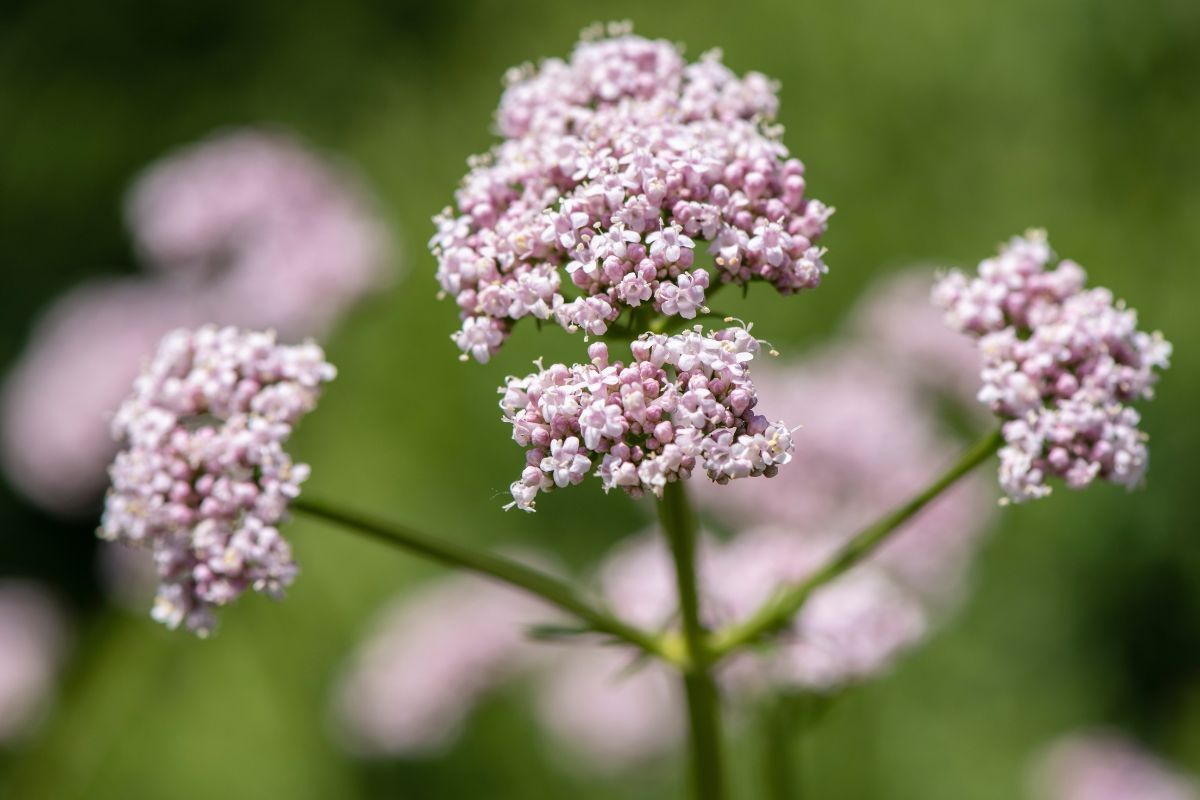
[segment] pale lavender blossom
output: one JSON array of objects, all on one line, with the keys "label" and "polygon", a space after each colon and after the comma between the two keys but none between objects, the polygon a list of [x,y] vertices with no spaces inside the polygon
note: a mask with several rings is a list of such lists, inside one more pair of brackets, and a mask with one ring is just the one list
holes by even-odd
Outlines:
[{"label": "pale lavender blossom", "polygon": [[903,373],[935,394],[976,408],[975,397],[978,388],[981,357],[975,344],[964,337],[947,336],[942,314],[929,303],[930,288],[936,281],[936,271],[930,268],[914,267],[884,278],[870,287],[857,303],[851,315],[851,331],[856,338],[891,364],[893,371]]},{"label": "pale lavender blossom", "polygon": [[934,302],[944,309],[948,325],[977,339],[983,362],[978,399],[1002,420],[1005,445],[1000,452],[1000,483],[1010,498],[1018,502],[1045,496],[1052,489],[1047,480],[1060,477],[1071,488],[1083,488],[1098,478],[1133,488],[1142,482],[1148,459],[1145,434],[1138,429],[1139,415],[1129,404],[1152,397],[1158,370],[1168,368],[1171,346],[1158,332],[1148,333],[1137,329],[1137,316],[1105,288],[1085,289],[1085,271],[1071,260],[1056,261],[1043,231],[1033,231],[1011,240],[996,257],[982,261],[974,278],[954,270],[943,278],[934,290]]},{"label": "pale lavender blossom", "polygon": [[1116,731],[1097,730],[1073,734],[1056,741],[1037,759],[1032,775],[1035,800],[1200,800],[1200,785],[1190,776],[1185,775]]},{"label": "pale lavender blossom", "polygon": [[685,708],[677,675],[663,663],[638,660],[637,654],[621,649],[601,645],[576,643],[565,646],[545,676],[539,679],[534,712],[556,748],[569,758],[574,768],[594,773],[611,773],[633,768],[670,752],[682,739],[686,729]]},{"label": "pale lavender blossom", "polygon": [[[924,638],[928,630],[927,615],[919,599],[876,566],[864,564],[816,591],[771,648],[760,654],[738,655],[726,668],[724,682],[743,692],[758,693],[795,690],[829,692],[885,674],[899,656]],[[832,558],[836,537],[811,535],[777,527],[745,531],[726,544],[706,565],[713,598],[710,610],[715,625],[743,619],[765,603],[780,587],[802,581]]]},{"label": "pale lavender blossom", "polygon": [[590,473],[599,477],[606,492],[617,487],[636,497],[647,492],[660,496],[667,482],[687,479],[698,465],[713,481],[724,483],[736,478],[775,474],[790,458],[793,446],[790,430],[754,413],[755,391],[748,368],[761,345],[747,330],[735,327],[704,336],[699,327],[674,336],[646,334],[631,344],[632,362],[610,362],[607,344],[598,341],[589,348],[591,363],[571,366],[555,364],[522,378],[510,377],[501,391],[504,420],[512,425],[514,441],[526,449],[526,467],[520,479],[512,484],[513,506],[532,512],[537,493],[580,483]]},{"label": "pale lavender blossom", "polygon": [[10,742],[28,734],[52,701],[56,676],[66,649],[67,641],[67,627],[60,606],[47,590],[32,581],[8,578],[0,581],[0,744]]},{"label": "pale lavender blossom", "polygon": [[289,545],[276,528],[309,472],[307,465],[294,463],[283,447],[297,421],[315,406],[322,385],[336,374],[317,345],[279,346],[273,333],[244,332],[232,327],[205,326],[194,331],[176,330],[164,338],[155,357],[134,383],[133,394],[121,405],[113,421],[113,434],[124,446],[109,469],[112,482],[99,532],[100,537],[152,550],[160,581],[152,616],[172,628],[183,625],[203,636],[215,625],[213,611],[251,589],[278,597],[296,576]]},{"label": "pale lavender blossom", "polygon": [[178,325],[193,325],[201,322],[186,294],[157,283],[114,281],[84,285],[66,294],[45,313],[32,332],[29,345],[8,374],[3,385],[0,455],[7,478],[28,497],[49,510],[67,514],[87,512],[101,496],[106,478],[105,469],[116,449],[107,427],[110,418],[124,398],[143,361],[150,356],[163,333]]},{"label": "pale lavender blossom", "polygon": [[[723,667],[718,677],[729,690],[746,695],[775,691],[830,691],[886,673],[898,656],[925,637],[928,628],[926,614],[919,599],[876,566],[865,564],[818,589],[770,648],[738,655]],[[701,598],[702,617],[710,628],[735,624],[751,615],[781,588],[804,580],[827,562],[836,549],[836,536],[808,535],[777,527],[744,531],[724,543],[708,538],[701,541],[698,568],[703,594]],[[614,611],[650,629],[661,630],[677,625],[677,598],[671,556],[661,536],[645,536],[621,545],[599,570],[603,595]]]},{"label": "pale lavender blossom", "polygon": [[[873,340],[859,341],[849,338],[792,363],[770,363],[755,373],[760,408],[781,414],[803,409],[806,421],[791,460],[771,482],[742,481],[723,486],[702,486],[697,498],[730,524],[740,527],[787,526],[799,537],[830,537],[840,542],[926,487],[957,455],[962,445],[941,428],[935,411],[910,373],[899,371],[890,351],[877,349]],[[984,479],[969,477],[947,491],[897,531],[873,558],[892,578],[925,594],[954,595],[975,544],[987,526],[993,504]]]},{"label": "pale lavender blossom", "polygon": [[329,163],[285,132],[247,129],[223,133],[173,153],[147,169],[130,189],[125,216],[145,263],[197,291],[210,310],[207,319],[252,328],[276,328],[286,337],[323,334],[354,302],[387,279],[389,239],[363,187],[339,165]]},{"label": "pale lavender blossom", "polygon": [[[486,155],[470,159],[470,171],[456,194],[456,206],[439,214],[430,247],[439,261],[438,276],[443,292],[456,298],[465,331],[485,323],[503,339],[516,320],[552,309],[554,319],[567,330],[601,335],[624,311],[652,300],[657,311],[690,319],[704,307],[708,282],[767,281],[786,294],[817,286],[826,271],[822,249],[816,245],[832,209],[806,195],[805,167],[780,143],[781,128],[771,123],[777,110],[776,86],[757,72],[738,77],[722,64],[716,51],[689,65],[671,43],[634,36],[625,26],[610,26],[607,39],[589,37],[577,45],[568,62],[557,59],[512,70],[496,116],[503,140]],[[555,273],[556,280],[538,282],[536,301],[510,305],[488,302],[498,289],[507,295],[529,270]],[[464,353],[478,359],[493,355],[497,346],[477,347],[473,335],[453,337]],[[693,268],[697,248],[707,248],[713,266]],[[567,280],[579,296],[568,300],[559,286]]]},{"label": "pale lavender blossom", "polygon": [[339,681],[335,702],[340,728],[347,746],[363,755],[415,755],[439,750],[449,745],[482,695],[538,663],[540,652],[527,644],[526,627],[557,617],[544,603],[510,587],[463,575],[432,584],[394,602],[383,612],[370,635],[348,663]]},{"label": "pale lavender blossom", "polygon": [[[287,134],[246,129],[216,136],[165,158],[142,173],[130,191],[125,216],[149,277],[95,283],[76,288],[53,303],[32,332],[28,347],[6,377],[3,393],[0,457],[9,480],[31,499],[54,513],[83,514],[99,499],[105,482],[104,467],[116,452],[107,424],[140,368],[164,334],[177,327],[195,327],[206,322],[279,330],[287,337],[323,334],[356,298],[387,281],[388,240],[364,190],[340,168],[308,150]],[[547,280],[544,273],[521,273],[512,306],[546,317],[550,310],[531,299]],[[482,358],[504,338],[484,329],[463,345]]]},{"label": "pale lavender blossom", "polygon": [[[521,676],[533,676],[534,712],[553,742],[576,766],[595,772],[616,772],[670,753],[683,739],[685,714],[678,679],[669,668],[625,647],[574,638],[564,643],[537,642],[520,635],[531,623],[544,622],[551,612],[512,589],[485,584],[475,578],[451,578],[397,602],[364,645],[337,690],[336,701],[351,746],[363,753],[415,756],[448,744],[484,693]],[[722,667],[717,676],[731,703],[749,704],[764,692],[830,691],[880,675],[927,633],[926,618],[917,599],[870,565],[856,569],[819,590],[773,646],[737,656]],[[711,627],[736,622],[749,615],[780,586],[807,577],[828,558],[834,541],[763,529],[740,534],[726,544],[704,537],[699,550],[703,616]],[[653,631],[678,625],[677,593],[671,556],[659,534],[636,537],[619,544],[596,571],[595,584],[606,605],[622,618]]]}]

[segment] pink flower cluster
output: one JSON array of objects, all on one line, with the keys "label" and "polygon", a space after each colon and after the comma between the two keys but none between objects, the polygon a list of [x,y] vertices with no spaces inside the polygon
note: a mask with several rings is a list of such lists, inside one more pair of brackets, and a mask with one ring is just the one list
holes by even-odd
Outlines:
[{"label": "pink flower cluster", "polygon": [[392,603],[383,613],[375,635],[368,639],[355,655],[342,680],[338,698],[341,714],[353,723],[343,726],[347,745],[358,753],[392,752],[423,753],[438,750],[453,741],[467,715],[483,694],[515,676],[524,667],[530,667],[538,651],[526,645],[525,625],[545,618],[549,610],[540,600],[506,586],[466,576],[452,576]]},{"label": "pink flower cluster", "polygon": [[113,434],[125,445],[110,469],[112,483],[98,535],[153,550],[160,582],[152,616],[173,629],[182,623],[202,636],[213,629],[215,608],[231,602],[248,589],[278,596],[297,574],[289,546],[276,528],[309,472],[307,465],[295,464],[282,447],[298,420],[315,406],[321,385],[336,374],[317,345],[279,346],[273,334],[207,326],[194,331],[178,330],[167,335],[113,420]]},{"label": "pink flower cluster", "polygon": [[1033,774],[1033,786],[1036,800],[1200,800],[1200,784],[1190,777],[1178,773],[1169,765],[1117,732],[1103,730],[1078,733],[1059,739],[1039,759]]},{"label": "pink flower cluster", "polygon": [[[914,277],[883,285],[855,315],[854,334],[798,363],[771,364],[755,369],[757,409],[806,409],[811,419],[801,446],[772,481],[733,481],[725,485],[706,484],[697,497],[739,532],[726,543],[703,537],[698,558],[704,620],[713,627],[744,619],[779,586],[806,578],[858,529],[919,490],[958,453],[956,443],[940,427],[925,393],[932,389],[966,405],[973,399],[963,387],[979,370],[971,346],[952,337],[922,336],[916,353],[913,338],[897,341],[892,331],[940,327],[939,311],[913,293]],[[446,745],[445,726],[425,721],[464,718],[484,690],[496,685],[489,676],[537,672],[534,712],[552,740],[580,767],[616,771],[668,752],[681,741],[687,726],[677,680],[664,665],[641,662],[626,648],[571,642],[561,648],[510,638],[478,658],[478,627],[507,630],[556,617],[551,609],[514,606],[463,588],[455,579],[455,603],[435,589],[422,594],[455,611],[435,628],[418,623],[418,613],[433,613],[431,602],[402,600],[360,652],[382,654],[384,640],[394,657],[358,660],[345,677],[340,698],[343,721],[361,751],[395,754],[423,752],[425,738]],[[953,488],[897,533],[894,539],[862,565],[820,589],[773,645],[736,656],[723,664],[717,677],[728,698],[740,705],[771,691],[829,692],[882,674],[929,633],[954,599],[994,505],[985,480],[972,478]],[[595,583],[608,608],[635,625],[657,631],[677,624],[677,592],[671,558],[659,537],[642,536],[622,544],[597,568]],[[423,685],[425,675],[450,675],[453,686],[419,693],[373,690],[374,676],[392,675],[388,683]],[[915,361],[937,362],[940,369],[917,377],[908,366]],[[444,715],[428,710],[425,701],[454,704]],[[405,732],[403,738],[380,735],[388,730]],[[915,383],[922,376],[936,386]]]},{"label": "pink flower cluster", "polygon": [[6,578],[0,581],[0,745],[22,738],[37,724],[53,698],[56,676],[68,645],[67,624],[57,599],[46,589],[34,582],[20,579]]},{"label": "pink flower cluster", "polygon": [[355,301],[382,282],[389,238],[368,196],[351,174],[326,162],[284,132],[244,130],[219,135],[174,153],[142,173],[130,191],[126,211],[129,227],[146,263],[202,295],[211,320],[257,329],[274,328],[286,336],[323,334]]},{"label": "pink flower cluster", "polygon": [[0,462],[9,481],[30,499],[49,510],[65,514],[95,514],[94,506],[103,493],[107,466],[116,450],[107,424],[138,373],[139,365],[151,354],[162,335],[177,326],[199,325],[202,321],[187,293],[136,280],[94,282],[79,286],[58,299],[33,328],[28,347],[6,377],[0,397]]},{"label": "pink flower cluster", "polygon": [[697,465],[714,481],[724,483],[735,478],[773,474],[790,459],[793,446],[790,430],[753,412],[757,399],[747,366],[760,350],[760,342],[744,328],[732,327],[706,336],[698,328],[675,335],[646,334],[631,343],[632,363],[610,362],[607,345],[600,341],[589,346],[590,364],[568,366],[558,363],[522,378],[509,378],[500,404],[517,444],[527,448],[525,470],[511,488],[514,506],[532,512],[537,494],[580,483],[591,472],[600,478],[606,491],[618,487],[637,497],[648,491],[658,496],[669,481],[687,479]]},{"label": "pink flower cluster", "polygon": [[[876,564],[858,567],[818,590],[770,648],[736,655],[718,676],[728,690],[748,696],[767,691],[829,691],[873,677],[887,670],[899,654],[925,636],[928,625],[922,604]],[[702,614],[707,626],[714,629],[746,619],[781,588],[804,580],[830,560],[837,543],[833,537],[799,535],[793,530],[777,527],[747,529],[725,543],[710,539],[702,541],[698,566],[702,596]],[[678,601],[671,556],[660,535],[638,539],[618,548],[599,571],[603,596],[617,614],[654,631],[676,626]]]},{"label": "pink flower cluster", "polygon": [[983,361],[980,400],[1003,420],[1005,444],[1001,451],[1000,483],[1014,502],[1043,497],[1051,491],[1046,479],[1059,476],[1072,488],[1082,488],[1098,478],[1131,487],[1140,483],[1147,466],[1146,435],[1137,428],[1141,417],[1129,404],[1152,396],[1157,370],[1168,367],[1171,347],[1160,334],[1138,331],[1136,313],[1115,300],[1107,288],[1085,289],[1085,272],[1071,260],[1056,263],[1043,231],[1033,231],[1011,240],[996,257],[982,261],[974,278],[954,270],[935,287],[934,302],[945,310],[948,325],[978,339]]},{"label": "pink flower cluster", "polygon": [[913,267],[885,277],[866,289],[850,315],[852,332],[886,371],[917,384],[916,388],[954,402],[956,408],[986,418],[987,412],[974,401],[978,388],[981,357],[975,343],[966,337],[948,336],[942,314],[929,303],[930,288],[942,271],[931,267]]},{"label": "pink flower cluster", "polygon": [[134,278],[98,281],[75,288],[54,303],[31,333],[29,346],[5,379],[0,404],[0,460],[9,480],[36,503],[59,513],[90,512],[105,483],[104,468],[115,452],[107,424],[142,364],[166,331],[210,322],[279,330],[285,338],[324,334],[354,300],[387,280],[388,236],[365,190],[338,164],[330,163],[283,132],[242,129],[214,136],[152,164],[131,187],[125,212],[130,232],[149,274]]},{"label": "pink flower cluster", "polygon": [[[964,338],[945,335],[938,311],[928,303],[928,276],[923,273],[889,281],[872,290],[850,316],[855,324],[845,337],[793,361],[772,361],[754,370],[759,412],[773,416],[794,409],[805,409],[802,445],[771,482],[743,481],[723,486],[701,485],[695,496],[729,526],[787,526],[799,538],[829,540],[837,544],[923,489],[958,456],[963,445],[940,424],[931,392],[940,400],[971,408],[980,365],[976,352]],[[951,600],[964,579],[974,548],[987,526],[993,504],[986,480],[973,474],[951,488],[896,532],[871,560],[893,579],[926,600]],[[900,333],[939,327],[943,335],[904,336]],[[925,282],[923,298],[914,293],[917,280]],[[936,369],[916,369],[922,364],[936,364]]]},{"label": "pink flower cluster", "polygon": [[[678,745],[686,728],[677,677],[662,663],[638,663],[638,655],[624,648],[574,641],[559,646],[531,641],[520,632],[531,624],[556,620],[558,613],[508,587],[457,577],[442,581],[392,605],[352,660],[337,691],[338,710],[350,747],[362,754],[420,755],[449,744],[462,722],[487,691],[524,674],[537,674],[534,712],[557,746],[591,771],[617,771],[668,753]],[[723,668],[718,679],[731,698],[747,702],[765,691],[826,691],[876,675],[925,634],[926,620],[920,606],[879,570],[865,566],[818,591],[776,647],[739,656]],[[760,530],[743,533],[726,545],[705,538],[700,552],[704,615],[711,626],[743,619],[785,581],[800,579],[821,565],[829,550],[814,540],[779,531]],[[622,617],[647,628],[663,629],[676,624],[678,603],[671,557],[659,536],[643,536],[620,545],[599,568],[596,578],[602,598]]]},{"label": "pink flower cluster", "polygon": [[[779,141],[781,130],[768,124],[777,110],[776,86],[756,72],[740,78],[723,65],[716,51],[689,65],[670,42],[640,38],[619,26],[610,28],[610,38],[580,42],[568,63],[558,60],[512,70],[497,115],[504,141],[485,156],[476,158],[456,196],[457,210],[447,209],[435,219],[438,230],[429,245],[439,261],[438,276],[443,291],[456,299],[464,325],[452,338],[465,354],[486,363],[520,318],[552,319],[568,330],[600,335],[627,309],[647,305],[659,313],[691,319],[703,311],[710,281],[745,283],[759,278],[788,294],[818,285],[826,269],[817,241],[833,209],[805,196],[804,166]],[[695,249],[706,242],[716,273],[695,265]]]}]

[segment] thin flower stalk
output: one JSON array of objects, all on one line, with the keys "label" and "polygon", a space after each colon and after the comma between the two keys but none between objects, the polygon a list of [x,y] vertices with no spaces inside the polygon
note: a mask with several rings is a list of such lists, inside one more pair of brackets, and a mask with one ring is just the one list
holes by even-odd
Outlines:
[{"label": "thin flower stalk", "polygon": [[852,538],[826,566],[807,579],[780,592],[747,620],[718,633],[710,645],[714,660],[720,660],[731,653],[780,629],[799,611],[815,590],[843,574],[873,552],[906,522],[952,485],[996,452],[1004,442],[1000,431],[994,431],[970,448],[959,461],[925,490]]},{"label": "thin flower stalk", "polygon": [[721,800],[727,796],[722,751],[719,695],[712,671],[712,660],[707,641],[707,633],[702,622],[696,563],[697,523],[682,481],[668,483],[658,507],[661,526],[670,544],[675,568],[686,658],[682,675],[689,714],[692,780],[694,795],[698,800]]},{"label": "thin flower stalk", "polygon": [[294,510],[403,549],[445,565],[488,576],[535,595],[585,622],[591,631],[612,636],[637,647],[648,654],[672,663],[678,661],[666,639],[636,628],[592,605],[567,583],[547,573],[506,557],[417,531],[409,527],[372,518],[362,514],[337,509],[325,504],[306,499],[298,499],[290,506]]}]

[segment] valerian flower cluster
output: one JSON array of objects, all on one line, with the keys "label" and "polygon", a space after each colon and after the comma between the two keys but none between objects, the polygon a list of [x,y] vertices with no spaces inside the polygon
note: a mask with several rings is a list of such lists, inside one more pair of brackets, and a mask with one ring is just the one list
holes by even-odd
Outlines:
[{"label": "valerian flower cluster", "polygon": [[[453,339],[465,355],[484,363],[499,349],[517,320],[529,316],[595,335],[604,334],[625,310],[647,307],[661,314],[691,319],[703,310],[711,283],[765,280],[786,294],[816,286],[827,269],[816,245],[832,209],[806,196],[804,168],[779,141],[780,128],[770,125],[777,108],[776,87],[761,74],[734,75],[714,52],[689,65],[672,43],[644,39],[616,26],[610,38],[579,43],[571,58],[512,70],[496,117],[504,142],[475,160],[456,196],[457,210],[447,209],[436,220],[438,232],[429,243],[438,260],[438,277],[443,291],[456,299],[463,322]],[[696,265],[695,250],[705,242],[716,273]]]},{"label": "valerian flower cluster", "polygon": [[317,345],[283,346],[270,334],[207,326],[194,331],[178,330],[167,335],[113,420],[113,434],[125,444],[110,469],[112,481],[99,533],[103,538],[152,549],[160,581],[153,616],[173,629],[181,624],[203,636],[214,624],[213,611],[250,589],[278,596],[297,574],[289,546],[276,528],[309,472],[307,465],[294,463],[283,447],[297,421],[315,406],[321,385],[336,374]]},{"label": "valerian flower cluster", "polygon": [[1098,478],[1131,487],[1140,483],[1147,466],[1146,436],[1138,427],[1141,417],[1129,403],[1152,397],[1158,369],[1167,368],[1172,347],[1158,332],[1148,333],[1137,329],[1137,316],[1105,288],[1086,289],[1084,269],[1070,259],[1054,263],[1054,256],[1043,232],[1035,231],[1013,238],[998,256],[981,262],[977,276],[969,278],[958,270],[950,273],[935,287],[934,301],[944,309],[949,326],[978,339],[983,358],[982,381],[978,399],[1002,419],[1005,445],[1000,452],[1000,482],[1010,498],[1018,502],[1048,495],[1050,477],[1062,478],[1070,488],[1082,488]]},{"label": "valerian flower cluster", "polygon": [[500,406],[518,444],[527,448],[525,471],[512,486],[513,506],[531,511],[538,493],[581,483],[588,474],[598,475],[606,491],[618,487],[637,497],[647,492],[660,496],[667,482],[686,479],[698,465],[712,480],[723,483],[735,478],[773,474],[789,460],[793,445],[790,429],[754,413],[757,398],[747,367],[762,346],[745,328],[733,327],[706,336],[698,328],[675,335],[646,334],[631,343],[632,362],[610,362],[607,345],[601,341],[589,346],[590,364],[568,366],[558,363],[522,378],[509,378]]}]

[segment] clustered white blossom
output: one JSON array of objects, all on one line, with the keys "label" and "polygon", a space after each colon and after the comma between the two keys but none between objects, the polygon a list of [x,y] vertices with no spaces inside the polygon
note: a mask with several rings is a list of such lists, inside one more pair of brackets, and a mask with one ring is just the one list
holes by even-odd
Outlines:
[{"label": "clustered white blossom", "polygon": [[934,290],[934,302],[945,310],[948,325],[978,339],[983,362],[979,400],[1004,420],[999,481],[1011,499],[1018,502],[1048,495],[1050,477],[1061,477],[1070,488],[1082,488],[1098,478],[1131,487],[1140,483],[1147,466],[1146,436],[1138,427],[1141,418],[1130,402],[1152,398],[1157,369],[1167,368],[1172,346],[1157,332],[1138,331],[1136,314],[1103,288],[1086,289],[1084,269],[1070,259],[1056,262],[1043,231],[1033,231],[1011,240],[996,256],[980,263],[977,276],[969,277],[956,270],[943,278]]},{"label": "clustered white blossom", "polygon": [[[429,243],[437,258],[440,285],[457,302],[464,323],[452,337],[464,354],[486,363],[521,317],[552,320],[569,330],[603,335],[627,307],[691,319],[703,312],[710,283],[768,281],[785,294],[817,286],[827,269],[816,244],[833,209],[805,196],[804,166],[778,141],[782,129],[770,124],[777,110],[776,85],[756,72],[740,78],[723,65],[715,50],[688,64],[672,43],[633,36],[624,26],[609,26],[610,38],[580,42],[568,62],[556,59],[511,70],[496,118],[504,141],[485,156],[476,157],[456,196],[456,209],[448,208],[434,220],[439,230]],[[695,250],[706,243],[715,272],[695,265]]]},{"label": "clustered white blossom", "polygon": [[600,341],[589,346],[590,364],[574,365],[555,364],[522,378],[509,377],[500,406],[518,444],[528,449],[522,478],[512,484],[513,506],[532,512],[537,493],[581,483],[588,474],[599,476],[606,491],[618,487],[636,497],[648,492],[660,496],[667,482],[688,478],[697,465],[719,484],[735,478],[773,474],[790,459],[793,445],[790,429],[754,413],[757,400],[748,366],[762,346],[745,328],[733,327],[707,335],[699,327],[676,335],[646,334],[631,343],[632,362],[610,362],[607,345]]},{"label": "clustered white blossom", "polygon": [[283,447],[297,421],[316,405],[321,385],[336,376],[320,348],[311,342],[296,346],[278,345],[274,334],[205,326],[194,331],[179,329],[165,336],[154,358],[134,383],[133,394],[122,404],[113,421],[113,435],[125,445],[109,470],[112,481],[99,533],[102,538],[152,549],[160,582],[152,616],[172,628],[182,624],[203,636],[213,628],[215,608],[229,603],[248,589],[278,596],[297,574],[289,545],[276,528],[309,472],[308,465],[294,463]]}]

